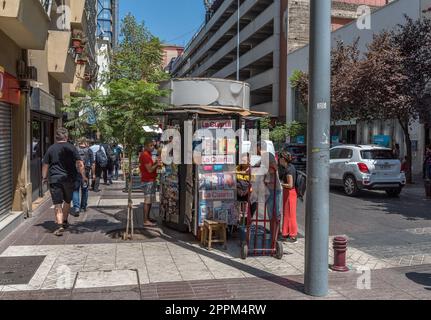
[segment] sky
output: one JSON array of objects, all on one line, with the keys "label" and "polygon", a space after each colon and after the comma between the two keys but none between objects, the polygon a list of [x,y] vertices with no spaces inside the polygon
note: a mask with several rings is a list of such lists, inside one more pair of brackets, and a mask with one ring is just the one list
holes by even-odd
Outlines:
[{"label": "sky", "polygon": [[159,38],[164,43],[181,45],[184,46],[193,36],[198,30],[201,25],[204,21],[205,15],[204,0],[120,0],[120,16],[123,17],[130,12],[136,17],[138,22],[144,21],[146,26],[151,33]]}]

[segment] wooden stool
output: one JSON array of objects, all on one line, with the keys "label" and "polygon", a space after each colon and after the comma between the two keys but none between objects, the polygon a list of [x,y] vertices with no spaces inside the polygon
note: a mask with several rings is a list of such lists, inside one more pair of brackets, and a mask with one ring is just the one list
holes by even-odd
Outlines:
[{"label": "wooden stool", "polygon": [[[213,243],[222,243],[224,249],[227,249],[227,237],[226,233],[227,229],[227,223],[225,222],[216,221],[208,220],[204,220],[204,224],[202,229],[201,242],[202,246],[207,246],[208,250],[211,250]],[[213,239],[213,235],[218,235],[218,239]]]}]

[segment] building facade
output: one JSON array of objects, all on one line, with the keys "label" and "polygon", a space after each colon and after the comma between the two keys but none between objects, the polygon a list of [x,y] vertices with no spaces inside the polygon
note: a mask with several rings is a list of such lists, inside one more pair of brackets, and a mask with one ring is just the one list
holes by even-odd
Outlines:
[{"label": "building facade", "polygon": [[119,23],[119,10],[120,0],[97,0],[97,48],[96,52],[97,58],[97,63],[99,67],[99,71],[97,83],[97,88],[106,93],[107,89],[105,81],[106,79],[105,75],[109,72],[109,66],[111,62],[113,51],[118,44],[119,30],[120,26]]},{"label": "building facade", "polygon": [[0,39],[1,43],[0,58],[0,237],[11,230],[16,225],[20,223],[31,207],[31,196],[32,191],[30,177],[30,164],[28,159],[30,148],[30,81],[36,78],[34,70],[28,67],[28,49],[43,50],[48,39],[48,33],[50,22],[51,3],[47,1],[35,0],[21,0],[19,1],[5,1],[0,7]]},{"label": "building facade", "polygon": [[97,34],[98,38],[106,40],[110,43],[112,47],[116,47],[118,42],[119,32],[119,0],[97,0],[97,8],[98,12],[97,17]]},{"label": "building facade", "polygon": [[[75,85],[86,77],[86,72],[91,73],[97,70],[95,55],[96,45],[96,23],[97,13],[96,0],[18,0],[5,2],[0,8],[0,40],[2,44],[0,54],[0,239],[20,223],[25,217],[30,215],[35,201],[43,196],[47,190],[42,184],[41,168],[43,156],[50,145],[54,143],[55,129],[63,124],[62,105],[66,104],[69,96],[88,86],[90,81]],[[79,66],[85,70],[82,77]]]},{"label": "building facade", "polygon": [[[248,82],[251,87],[251,109],[257,111],[265,111],[284,121],[286,117],[287,58],[288,52],[308,44],[309,28],[309,0],[218,0],[210,2],[204,25],[186,47],[183,55],[174,62],[172,68],[172,76],[177,77],[211,77],[238,80]],[[386,4],[386,0],[333,0],[333,15],[332,20],[334,30],[358,17],[358,5],[367,4],[373,9]]]},{"label": "building facade", "polygon": [[[365,54],[368,45],[373,39],[373,35],[385,30],[390,30],[405,22],[404,14],[415,20],[419,19],[423,16],[431,17],[431,0],[396,0],[371,14],[371,29],[359,29],[354,22],[337,30],[332,33],[332,46],[336,45],[337,40],[341,40],[346,44],[351,44],[358,38],[358,49]],[[362,122],[358,122],[354,120],[334,122],[331,129],[332,142],[337,143],[342,142],[356,144],[365,144],[374,143],[377,136],[386,136],[389,148],[396,143],[400,144],[402,156],[406,153],[404,134],[397,120]],[[413,141],[413,173],[419,175],[422,171],[422,167],[425,145],[429,144],[431,140],[430,128],[431,124],[431,117],[414,122],[410,128],[410,134]],[[304,107],[300,103],[296,90],[289,83],[286,98],[288,103],[286,118],[287,122],[295,121],[306,122],[306,115]],[[288,54],[288,78],[297,70],[308,72],[309,47],[306,46]]]},{"label": "building facade", "polygon": [[172,67],[176,59],[180,56],[181,56],[184,51],[184,47],[175,45],[163,44],[163,68],[167,73],[171,73]]}]

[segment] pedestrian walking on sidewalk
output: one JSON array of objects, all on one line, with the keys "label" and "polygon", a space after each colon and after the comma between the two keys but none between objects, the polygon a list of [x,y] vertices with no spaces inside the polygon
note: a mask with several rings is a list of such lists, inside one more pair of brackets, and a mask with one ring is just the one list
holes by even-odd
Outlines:
[{"label": "pedestrian walking on sidewalk", "polygon": [[111,185],[113,184],[112,177],[113,177],[114,165],[116,158],[116,156],[113,151],[110,144],[106,143],[105,143],[101,145],[105,150],[108,161],[106,168],[103,171],[103,177],[105,185]]},{"label": "pedestrian walking on sidewalk", "polygon": [[[72,214],[77,217],[78,217],[81,211],[86,211],[88,203],[88,190],[89,186],[88,182],[90,177],[90,173],[93,168],[94,164],[94,158],[92,150],[90,149],[87,141],[85,138],[81,138],[78,143],[77,150],[84,164],[85,170],[85,176],[87,177],[88,181],[84,182],[81,176],[79,174],[75,185],[75,189],[73,195],[73,207]],[[81,197],[79,196],[81,192]]]},{"label": "pedestrian walking on sidewalk", "polygon": [[144,194],[144,226],[152,227],[156,226],[150,219],[150,215],[153,202],[155,202],[156,187],[157,171],[161,164],[160,160],[153,159],[152,154],[154,150],[155,145],[152,139],[146,139],[144,146],[144,151],[140,155],[139,159],[140,165],[142,187]]},{"label": "pedestrian walking on sidewalk", "polygon": [[115,155],[114,168],[113,180],[118,180],[119,178],[119,171],[121,168],[121,163],[123,155],[123,153],[122,149],[118,144],[114,144],[112,149]]},{"label": "pedestrian walking on sidewalk", "polygon": [[57,236],[62,236],[64,231],[68,226],[68,216],[70,209],[75,183],[80,173],[83,181],[88,183],[88,179],[85,174],[84,164],[75,146],[68,142],[68,130],[64,128],[59,128],[56,133],[56,143],[49,148],[44,156],[42,172],[43,183],[49,182],[49,188],[54,206],[57,227],[54,233]]},{"label": "pedestrian walking on sidewalk", "polygon": [[95,192],[100,192],[100,180],[102,176],[103,170],[107,168],[108,162],[107,156],[105,150],[102,145],[97,142],[96,142],[89,148],[92,150],[94,163],[95,163],[93,173],[92,190]]},{"label": "pedestrian walking on sidewalk", "polygon": [[296,170],[292,163],[292,155],[288,152],[285,151],[281,152],[279,157],[280,163],[279,174],[283,189],[283,219],[282,232],[283,240],[295,243],[297,240],[298,229],[297,222],[297,199],[298,197],[295,186],[296,186]]}]

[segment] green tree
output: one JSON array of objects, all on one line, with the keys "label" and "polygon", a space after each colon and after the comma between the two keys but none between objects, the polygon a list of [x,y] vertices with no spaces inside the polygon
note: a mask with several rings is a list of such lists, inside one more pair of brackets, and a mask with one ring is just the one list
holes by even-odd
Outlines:
[{"label": "green tree", "polygon": [[112,139],[122,144],[129,162],[127,176],[129,189],[128,194],[127,223],[125,232],[123,236],[125,240],[132,238],[134,233],[133,216],[132,183],[132,158],[135,151],[145,136],[143,126],[155,123],[155,114],[163,109],[165,105],[160,102],[160,98],[167,95],[167,91],[160,89],[159,82],[165,80],[169,77],[162,69],[162,61],[163,53],[161,44],[159,39],[155,37],[148,31],[143,23],[139,24],[132,15],[128,14],[122,21],[120,42],[113,54],[109,72],[103,76],[108,90],[84,91],[80,97],[73,97],[70,106],[64,108],[78,116],[68,124],[80,131],[86,122],[88,110],[93,110],[97,117],[96,123],[92,127],[100,130],[105,140]]},{"label": "green tree", "polygon": [[121,79],[113,81],[109,85],[109,93],[106,97],[103,104],[106,109],[106,121],[110,125],[112,132],[112,136],[116,137],[123,144],[125,154],[128,159],[128,172],[127,176],[128,182],[128,207],[127,224],[124,238],[133,237],[134,230],[133,221],[132,180],[132,158],[135,151],[145,136],[143,126],[154,123],[154,113],[163,110],[164,105],[158,100],[167,93],[159,88],[159,84],[140,80]]},{"label": "green tree", "polygon": [[282,123],[278,123],[272,124],[270,117],[266,117],[261,120],[260,125],[262,129],[269,129],[269,137],[272,142],[274,142],[276,150],[279,150],[288,137],[292,138],[304,133],[304,126],[301,124],[295,121],[289,124]]}]

